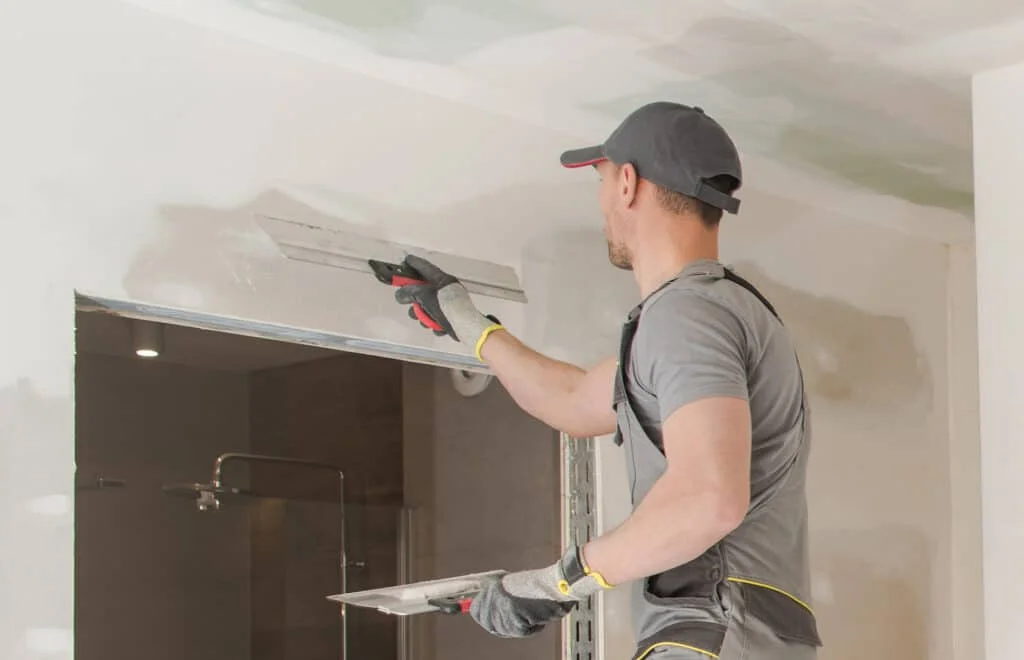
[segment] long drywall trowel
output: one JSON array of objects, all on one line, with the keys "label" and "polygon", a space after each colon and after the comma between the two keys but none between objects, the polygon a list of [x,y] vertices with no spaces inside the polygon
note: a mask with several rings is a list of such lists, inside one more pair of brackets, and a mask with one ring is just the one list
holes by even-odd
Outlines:
[{"label": "long drywall trowel", "polygon": [[433,612],[439,612],[447,614],[457,614],[467,612],[474,596],[481,590],[484,579],[503,576],[506,572],[500,570],[455,577],[414,583],[392,587],[338,594],[327,596],[328,600],[355,606],[371,608],[387,614],[405,616]]},{"label": "long drywall trowel", "polygon": [[415,254],[429,260],[459,279],[471,293],[522,302],[528,301],[513,268],[491,262],[443,253],[361,236],[357,234],[329,229],[280,218],[257,214],[256,222],[275,242],[285,257],[299,261],[363,272],[376,275],[369,265],[370,260],[394,264],[400,263],[407,254]]}]

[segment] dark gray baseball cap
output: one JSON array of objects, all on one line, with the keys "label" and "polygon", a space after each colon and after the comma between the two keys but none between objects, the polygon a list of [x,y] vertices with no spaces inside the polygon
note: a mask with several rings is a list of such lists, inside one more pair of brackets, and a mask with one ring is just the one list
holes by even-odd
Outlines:
[{"label": "dark gray baseball cap", "polygon": [[602,145],[566,151],[561,157],[562,166],[571,168],[593,165],[606,159],[619,165],[630,163],[636,168],[637,175],[670,190],[698,199],[732,214],[738,213],[740,200],[706,185],[706,180],[719,175],[728,175],[736,179],[737,189],[742,182],[741,164],[737,149],[726,131],[700,108],[672,102],[653,102],[639,108],[626,117]]}]

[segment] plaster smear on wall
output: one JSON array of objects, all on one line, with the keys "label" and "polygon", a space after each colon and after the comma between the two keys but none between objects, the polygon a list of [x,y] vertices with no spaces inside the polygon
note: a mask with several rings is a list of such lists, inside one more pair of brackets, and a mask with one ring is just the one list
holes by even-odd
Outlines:
[{"label": "plaster smear on wall", "polygon": [[882,526],[868,529],[844,527],[816,530],[813,537],[814,579],[818,582],[828,582],[831,591],[829,599],[815,599],[815,610],[825,645],[821,655],[831,660],[863,660],[866,649],[876,649],[882,658],[951,658],[950,654],[933,646],[932,636],[942,636],[933,628],[941,615],[929,601],[928,592],[920,587],[941,581],[940,567],[936,565],[934,543],[922,532],[906,526]]},{"label": "plaster smear on wall", "polygon": [[[591,171],[583,174],[568,172],[557,165],[557,155],[545,152],[537,157],[537,171],[552,171],[546,182],[513,184],[494,189],[464,190],[467,198],[430,209],[413,210],[389,200],[374,200],[363,195],[291,185],[264,192],[249,205],[253,211],[322,227],[449,252],[473,242],[473,257],[499,263],[518,264],[522,246],[535,237],[540,239],[559,228],[600,228],[603,222],[596,200],[597,178]],[[436,168],[445,169],[440,162]]]},{"label": "plaster smear on wall", "polygon": [[[420,330],[418,325],[409,321],[404,309],[393,301],[393,291],[367,274],[286,259],[255,221],[255,212],[270,209],[276,214],[303,220],[316,213],[278,193],[268,193],[237,209],[222,209],[191,206],[166,207],[162,211],[164,232],[160,240],[142,247],[124,273],[124,287],[130,299],[198,311],[213,311],[220,315],[284,324],[288,326],[468,354],[471,349]],[[487,303],[510,327],[520,327],[523,306],[510,301],[487,299]]]},{"label": "plaster smear on wall", "polygon": [[924,355],[914,342],[914,337],[907,319],[900,316],[871,314],[841,300],[809,294],[774,281],[752,262],[734,263],[737,271],[752,282],[775,306],[795,341],[801,348],[801,361],[809,391],[818,396],[839,403],[845,403],[878,412],[895,408],[904,413],[931,410],[934,391],[931,373]]},{"label": "plaster smear on wall", "polygon": [[[868,314],[905,318],[912,329],[916,344],[929,354],[934,350],[944,350],[941,344],[925,338],[934,323],[929,311],[933,305],[945,305],[942,288],[922,288],[944,279],[946,251],[940,244],[892,232],[857,221],[861,216],[850,216],[851,209],[841,206],[829,211],[788,199],[783,194],[767,193],[762,190],[747,190],[743,195],[744,203],[739,216],[724,219],[721,226],[722,259],[729,264],[753,263],[779,284],[810,295],[841,300]],[[927,305],[922,302],[921,295],[928,295]]]}]

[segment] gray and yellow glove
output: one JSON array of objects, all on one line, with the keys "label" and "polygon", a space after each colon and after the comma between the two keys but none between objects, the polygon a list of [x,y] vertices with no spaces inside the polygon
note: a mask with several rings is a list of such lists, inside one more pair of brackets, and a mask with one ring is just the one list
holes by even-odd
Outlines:
[{"label": "gray and yellow glove", "polygon": [[[455,340],[472,347],[477,358],[481,359],[480,350],[487,337],[496,330],[504,328],[494,316],[486,316],[477,309],[464,285],[458,279],[442,270],[428,260],[409,254],[403,262],[404,266],[418,273],[423,283],[407,284],[396,289],[395,300],[402,304],[412,305],[416,304],[442,329],[434,333],[441,335],[447,334]],[[410,307],[410,317],[417,318],[412,307]],[[430,327],[421,322],[422,327]]]},{"label": "gray and yellow glove", "polygon": [[469,613],[479,625],[493,635],[501,637],[525,637],[537,633],[549,623],[563,618],[581,601],[595,593],[611,587],[600,575],[592,571],[585,565],[580,548],[573,546],[568,549],[560,560],[548,568],[509,573],[485,583],[484,587],[473,599]]}]

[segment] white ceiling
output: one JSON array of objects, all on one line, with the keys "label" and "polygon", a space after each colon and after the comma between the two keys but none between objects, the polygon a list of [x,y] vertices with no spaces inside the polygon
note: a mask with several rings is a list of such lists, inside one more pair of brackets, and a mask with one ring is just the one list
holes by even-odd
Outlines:
[{"label": "white ceiling", "polygon": [[730,129],[748,159],[764,159],[828,185],[873,192],[965,216],[971,213],[971,186],[969,71],[1024,59],[1024,5],[1017,0],[983,0],[975,5],[958,0],[816,0],[760,1],[662,0],[570,2],[566,0],[379,0],[369,3],[350,0],[132,0],[137,4],[282,49],[313,57],[414,92],[424,92],[557,130],[605,129],[643,101],[664,97],[702,105]]},{"label": "white ceiling", "polygon": [[17,248],[49,255],[53,242],[76,247],[76,261],[64,265],[81,290],[128,294],[191,309],[211,304],[208,283],[228,272],[232,281],[258,293],[275,284],[266,273],[279,253],[249,220],[254,211],[520,267],[537,291],[544,269],[531,275],[523,263],[552,246],[584,239],[602,250],[594,176],[558,167],[560,151],[602,140],[629,110],[648,100],[668,98],[701,105],[726,125],[744,153],[743,222],[787,214],[788,202],[816,217],[864,220],[943,241],[970,237],[971,181],[969,70],[1024,60],[1024,2],[988,0],[972,6],[960,0],[635,1],[495,0],[37,0],[0,4],[0,79],[5,80],[0,165],[7,193],[0,207],[0,219],[23,232]]}]

